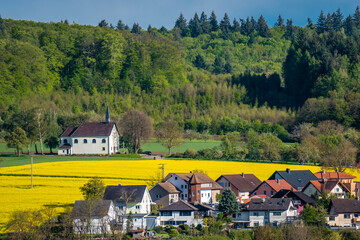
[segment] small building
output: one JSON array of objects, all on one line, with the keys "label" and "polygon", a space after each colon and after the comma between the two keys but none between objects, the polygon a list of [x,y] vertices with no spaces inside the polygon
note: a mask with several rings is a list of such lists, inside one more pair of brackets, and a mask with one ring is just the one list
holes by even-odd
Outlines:
[{"label": "small building", "polygon": [[304,188],[302,192],[311,197],[316,195],[320,196],[324,190],[328,193],[331,193],[335,195],[339,198],[345,198],[347,194],[351,193],[349,189],[345,186],[345,184],[338,180],[332,181],[324,181],[326,182],[315,180],[317,181],[310,181]]},{"label": "small building", "polygon": [[108,107],[107,110],[105,122],[93,122],[83,123],[78,127],[68,127],[60,136],[60,146],[58,149],[58,155],[90,154],[95,154],[100,155],[104,154],[109,155],[119,153],[119,132],[115,123],[110,121],[110,115]]},{"label": "small building", "polygon": [[274,226],[278,226],[279,224],[290,223],[294,221],[298,216],[297,211],[293,204],[292,200],[288,198],[280,199],[282,198],[272,198],[270,199],[254,199],[248,203],[242,206],[241,212],[237,213],[235,218],[233,218],[234,222],[238,224],[242,224],[241,227],[251,227],[263,226],[267,224]]},{"label": "small building", "polygon": [[72,211],[74,232],[77,234],[102,234],[111,233],[111,228],[114,224],[116,213],[112,201],[108,200],[99,200],[95,201],[76,201]]},{"label": "small building", "polygon": [[181,224],[186,224],[190,226],[194,224],[195,226],[199,224],[203,224],[203,219],[201,218],[196,218],[195,215],[195,211],[196,213],[199,209],[188,203],[184,201],[180,200],[179,201],[172,204],[159,210],[160,214],[159,218],[158,216],[158,221],[161,226],[171,225],[175,226],[179,226]]},{"label": "small building", "polygon": [[158,183],[149,190],[151,198],[157,205],[161,205],[164,207],[169,205],[179,200],[179,194],[182,192],[176,188],[172,183],[168,182],[160,182],[162,183]]},{"label": "small building", "polygon": [[275,194],[272,198],[288,198],[292,199],[294,205],[297,209],[297,212],[300,214],[303,210],[305,205],[307,204],[311,205],[310,206],[315,204],[316,202],[314,199],[308,196],[302,192],[287,190],[281,190]]},{"label": "small building", "polygon": [[261,182],[254,174],[247,174],[241,173],[243,174],[222,175],[215,181],[220,184],[219,185],[223,187],[223,190],[228,189],[232,190],[235,194],[237,198],[241,202],[249,198],[249,193],[253,191]]},{"label": "small building", "polygon": [[330,226],[347,227],[356,227],[358,230],[360,227],[360,202],[356,199],[332,199],[331,201],[330,210],[330,214],[328,218],[327,216],[327,222]]},{"label": "small building", "polygon": [[175,187],[181,191],[180,195],[180,199],[185,201],[192,202],[204,203],[208,204],[212,204],[217,202],[216,195],[219,194],[222,189],[222,187],[212,179],[204,173],[200,172],[196,173],[189,172],[191,173],[170,173],[165,177],[164,182],[169,182],[175,186]]},{"label": "small building", "polygon": [[318,178],[319,181],[336,181],[338,180],[342,182],[343,183],[352,183],[354,178],[356,178],[357,177],[343,172],[329,172],[324,170],[313,174]]},{"label": "small building", "polygon": [[283,189],[296,191],[286,180],[282,179],[279,179],[275,180],[266,180],[264,181],[259,185],[250,193],[250,197],[251,197],[255,195],[265,195],[271,198],[274,195],[278,192]]},{"label": "small building", "polygon": [[291,170],[287,167],[286,171],[276,171],[270,176],[268,180],[274,180],[283,179],[292,186],[295,190],[300,191],[303,189],[308,182],[314,180],[318,180],[318,178],[309,170]]}]

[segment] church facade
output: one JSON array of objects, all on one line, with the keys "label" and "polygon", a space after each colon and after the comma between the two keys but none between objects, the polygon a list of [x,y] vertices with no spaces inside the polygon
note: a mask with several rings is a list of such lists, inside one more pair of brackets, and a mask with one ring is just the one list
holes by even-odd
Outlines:
[{"label": "church facade", "polygon": [[116,125],[114,122],[110,122],[110,117],[109,110],[107,107],[106,118],[105,122],[94,122],[84,123],[77,127],[68,127],[60,136],[60,146],[58,149],[58,155],[69,155],[84,154],[109,155],[119,153],[119,133]]}]

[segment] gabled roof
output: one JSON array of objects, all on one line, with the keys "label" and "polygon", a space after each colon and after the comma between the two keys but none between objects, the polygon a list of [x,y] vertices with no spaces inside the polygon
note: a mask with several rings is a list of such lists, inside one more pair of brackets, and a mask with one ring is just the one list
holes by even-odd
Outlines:
[{"label": "gabled roof", "polygon": [[74,208],[73,206],[72,214],[74,218],[79,218],[91,216],[92,217],[103,217],[107,215],[109,211],[110,205],[111,207],[112,201],[110,200],[98,200],[94,201],[75,201]]},{"label": "gabled roof", "polygon": [[103,199],[107,200],[111,200],[115,202],[119,202],[136,203],[141,202],[147,188],[147,186],[145,185],[132,185],[124,186],[121,185],[117,186],[107,186],[105,190],[104,197]]},{"label": "gabled roof", "polygon": [[312,198],[308,196],[302,192],[287,190],[283,189],[285,190],[281,190],[275,194],[272,198],[292,198],[292,199],[296,198],[300,200],[305,203],[314,204],[317,202]]},{"label": "gabled roof", "polygon": [[69,127],[59,136],[62,137],[67,137],[71,136],[71,134],[78,128],[76,127]]},{"label": "gabled roof", "polygon": [[191,205],[193,205],[196,209],[197,207],[198,211],[206,212],[207,211],[214,211],[215,209],[211,207],[198,203],[198,204],[191,203]]},{"label": "gabled roof", "polygon": [[273,211],[283,211],[288,209],[290,205],[291,201],[291,199],[287,198],[281,199],[283,198],[272,198],[268,199],[254,199],[245,205],[244,209],[250,211],[268,211],[266,210]]},{"label": "gabled roof", "polygon": [[179,201],[172,204],[159,210],[160,211],[198,211],[198,209],[189,203],[185,202],[181,200],[179,200]]},{"label": "gabled roof", "polygon": [[170,194],[173,193],[180,193],[181,191],[176,188],[172,183],[168,182],[160,182],[162,183],[157,183],[157,185],[164,189],[164,190]]},{"label": "gabled roof", "polygon": [[244,204],[248,203],[254,199],[262,199],[271,198],[266,195],[255,195],[247,199],[243,202]]},{"label": "gabled roof", "polygon": [[78,127],[69,127],[59,136],[62,137],[87,137],[106,136],[110,136],[112,130],[115,125],[116,131],[117,129],[116,124],[113,122],[108,123],[102,122],[89,122],[87,123],[83,123]]},{"label": "gabled roof", "polygon": [[72,146],[69,144],[65,144],[61,146],[57,149],[70,149]]},{"label": "gabled roof", "polygon": [[344,189],[346,191],[350,193],[351,192],[345,184],[344,184],[339,180],[331,180],[323,182],[318,180],[316,181],[310,181],[304,188],[304,189],[308,187],[308,185],[312,184],[321,194],[323,190],[326,190],[331,191],[338,185]]},{"label": "gabled roof", "polygon": [[243,192],[250,192],[254,190],[261,182],[254,174],[234,174],[230,175],[221,175],[216,181],[216,182],[222,178],[220,177],[223,177],[232,185],[240,191]]},{"label": "gabled roof", "polygon": [[288,183],[296,189],[299,189],[305,187],[308,182],[312,180],[318,180],[318,178],[309,170],[292,170],[288,169],[285,171],[275,171],[269,178],[269,180],[274,180],[275,178],[276,173],[280,175],[282,179],[286,180]]},{"label": "gabled roof", "polygon": [[208,183],[212,183],[212,187],[202,187],[202,189],[221,189],[223,188],[206,174],[202,172],[198,172],[200,173],[170,173],[165,177],[163,181],[165,182],[169,180],[174,174],[183,180],[188,184],[197,184]]},{"label": "gabled roof", "polygon": [[169,173],[164,179],[163,181],[166,182],[168,180],[175,174],[180,178],[186,182],[190,182],[189,181],[193,173]]},{"label": "gabled roof", "polygon": [[357,178],[354,176],[346,173],[340,172],[330,172],[322,171],[314,174],[319,180],[326,179],[352,179]]},{"label": "gabled roof", "polygon": [[283,179],[278,179],[280,180],[266,180],[264,181],[255,188],[252,192],[254,192],[260,187],[264,185],[262,184],[266,184],[270,187],[275,191],[277,192],[281,190],[282,189],[286,189],[290,190],[294,188],[293,187]]},{"label": "gabled roof", "polygon": [[359,201],[355,199],[332,199],[331,201],[331,205],[336,213],[360,213],[360,201]]}]

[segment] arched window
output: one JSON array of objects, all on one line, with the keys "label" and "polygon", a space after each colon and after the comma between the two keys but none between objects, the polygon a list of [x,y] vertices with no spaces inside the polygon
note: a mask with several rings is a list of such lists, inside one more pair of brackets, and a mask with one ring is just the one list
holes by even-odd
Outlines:
[{"label": "arched window", "polygon": [[85,139],[84,138],[83,143],[87,143],[87,139]]},{"label": "arched window", "polygon": [[102,139],[102,143],[106,143],[106,139]]},{"label": "arched window", "polygon": [[67,139],[65,139],[63,140],[64,144],[67,144],[68,143]]},{"label": "arched window", "polygon": [[78,143],[78,139],[75,139],[74,142],[75,143],[77,144]]},{"label": "arched window", "polygon": [[94,139],[93,138],[92,143],[96,143],[96,139]]}]

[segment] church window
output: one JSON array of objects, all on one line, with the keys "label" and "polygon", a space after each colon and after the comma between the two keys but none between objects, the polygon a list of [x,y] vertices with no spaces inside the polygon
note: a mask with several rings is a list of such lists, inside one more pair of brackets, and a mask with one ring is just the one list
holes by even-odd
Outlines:
[{"label": "church window", "polygon": [[103,146],[102,151],[105,151],[105,147],[104,148]]},{"label": "church window", "polygon": [[78,143],[78,139],[76,139],[75,138],[74,143]]},{"label": "church window", "polygon": [[65,139],[63,140],[64,144],[67,144],[67,142],[68,144],[67,139]]},{"label": "church window", "polygon": [[93,138],[92,143],[96,143],[96,139],[94,139]]},{"label": "church window", "polygon": [[106,143],[106,139],[102,139],[102,143]]},{"label": "church window", "polygon": [[87,139],[85,139],[84,138],[83,143],[87,143]]}]

